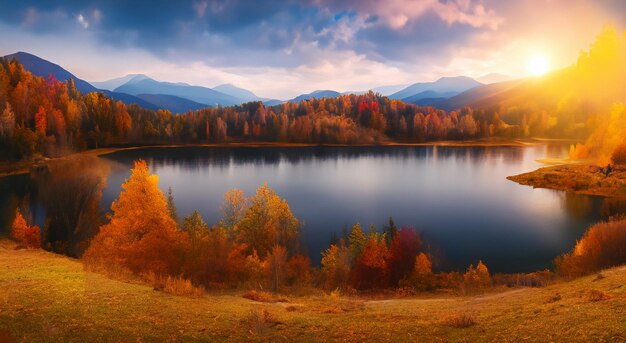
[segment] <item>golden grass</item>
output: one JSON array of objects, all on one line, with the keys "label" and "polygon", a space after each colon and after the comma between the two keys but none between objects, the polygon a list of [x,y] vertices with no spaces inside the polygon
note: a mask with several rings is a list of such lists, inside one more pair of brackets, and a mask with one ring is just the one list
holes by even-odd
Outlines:
[{"label": "golden grass", "polygon": [[290,301],[285,298],[279,297],[275,295],[270,292],[263,291],[249,290],[243,295],[243,299],[244,298],[259,302],[272,303],[280,302],[287,303]]},{"label": "golden grass", "polygon": [[473,326],[477,324],[473,316],[465,313],[458,313],[456,314],[450,315],[445,318],[443,322],[444,325],[455,328],[467,328]]},{"label": "golden grass", "polygon": [[[305,342],[371,342],[461,341],[481,342],[550,341],[584,342],[593,341],[624,341],[626,333],[626,266],[602,271],[604,278],[594,281],[595,275],[566,282],[557,282],[542,288],[518,288],[472,296],[458,296],[437,293],[405,298],[388,298],[372,300],[342,295],[289,296],[290,303],[261,303],[244,298],[241,290],[210,291],[200,297],[177,296],[154,290],[150,285],[118,281],[84,270],[80,261],[42,251],[26,250],[12,250],[9,245],[0,242],[0,337],[8,335],[19,342],[60,341],[64,342],[199,341],[240,342],[244,341]],[[470,314],[476,324],[462,329],[442,324],[445,318],[455,314]],[[592,290],[602,291],[607,297],[601,301],[593,301],[590,296]],[[552,302],[545,301],[558,293],[562,299]]]},{"label": "golden grass", "polygon": [[567,164],[541,168],[532,172],[507,177],[507,179],[523,185],[528,185],[534,188],[545,188],[559,190],[581,194],[611,197],[626,197],[626,168],[623,166],[615,166],[615,170],[607,176],[602,172],[598,166],[587,164]]}]

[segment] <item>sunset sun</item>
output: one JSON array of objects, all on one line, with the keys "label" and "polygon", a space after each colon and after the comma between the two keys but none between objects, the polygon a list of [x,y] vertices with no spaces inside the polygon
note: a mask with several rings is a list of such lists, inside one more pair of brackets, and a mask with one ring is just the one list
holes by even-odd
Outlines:
[{"label": "sunset sun", "polygon": [[527,65],[527,71],[530,75],[535,76],[540,76],[544,74],[549,71],[550,66],[549,59],[544,55],[534,55],[528,60]]}]

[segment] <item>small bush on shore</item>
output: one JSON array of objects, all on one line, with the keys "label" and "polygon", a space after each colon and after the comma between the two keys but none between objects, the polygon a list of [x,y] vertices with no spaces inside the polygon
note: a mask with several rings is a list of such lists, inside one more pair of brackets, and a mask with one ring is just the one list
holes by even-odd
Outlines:
[{"label": "small bush on shore", "polygon": [[603,269],[612,267],[626,263],[626,249],[623,248],[626,244],[626,219],[621,219],[597,224],[589,229],[571,252],[563,255],[555,259],[556,271],[558,275],[569,277],[576,277],[593,273]]},{"label": "small bush on shore", "polygon": [[21,247],[29,249],[39,249],[41,246],[41,236],[40,229],[37,225],[29,226],[21,213],[18,208],[12,224],[11,231],[11,237],[18,242]]}]

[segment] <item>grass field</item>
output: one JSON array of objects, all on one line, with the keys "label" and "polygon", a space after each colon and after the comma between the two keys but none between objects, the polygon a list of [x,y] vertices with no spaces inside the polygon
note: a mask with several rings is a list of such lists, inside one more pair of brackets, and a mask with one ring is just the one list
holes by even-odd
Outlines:
[{"label": "grass field", "polygon": [[288,303],[259,303],[242,297],[244,290],[215,292],[196,298],[169,295],[142,284],[117,281],[84,270],[80,261],[42,251],[15,250],[8,241],[0,241],[0,341],[30,342],[49,341],[100,342],[228,341],[317,342],[337,341],[412,342],[463,341],[469,342],[492,341],[502,342],[537,341],[604,341],[609,342],[626,341],[626,267],[602,271],[603,278],[592,276],[539,288],[520,288],[469,296],[429,294],[419,297],[376,300],[326,295],[286,296]]}]

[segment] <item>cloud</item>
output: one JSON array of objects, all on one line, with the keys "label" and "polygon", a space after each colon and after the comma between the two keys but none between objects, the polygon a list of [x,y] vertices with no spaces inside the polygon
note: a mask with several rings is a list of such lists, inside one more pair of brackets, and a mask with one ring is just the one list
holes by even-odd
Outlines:
[{"label": "cloud", "polygon": [[206,1],[201,1],[193,4],[193,7],[196,12],[197,17],[199,18],[203,18],[205,14],[205,12],[208,6],[208,2]]},{"label": "cloud", "polygon": [[385,1],[369,0],[336,1],[328,0],[318,0],[315,2],[319,5],[337,9],[342,9],[349,8],[357,11],[363,14],[380,17],[382,21],[391,28],[395,30],[399,30],[405,27],[410,20],[415,20],[429,13],[433,13],[449,25],[457,23],[469,25],[476,28],[486,27],[495,31],[502,22],[504,18],[499,17],[494,10],[486,8],[484,4],[480,1],[466,0],[448,0],[444,2],[436,0],[389,0]]},{"label": "cloud", "polygon": [[[0,12],[0,48],[11,51],[32,49],[43,57],[60,57],[71,70],[81,72],[86,79],[113,77],[129,72],[145,72],[172,81],[182,81],[210,86],[228,82],[251,88],[261,95],[284,98],[293,94],[318,88],[363,89],[374,85],[428,81],[444,75],[482,75],[493,71],[510,74],[519,66],[525,66],[526,53],[539,50],[551,52],[556,65],[570,63],[560,56],[574,56],[591,41],[603,23],[612,18],[620,26],[626,22],[626,2],[613,0],[524,1],[477,0],[190,0],[155,2],[151,0],[71,0],[60,2],[38,0],[6,1]],[[113,62],[104,61],[102,50],[107,52]],[[57,52],[61,45],[68,53]]]},{"label": "cloud", "polygon": [[84,28],[86,29],[89,28],[89,23],[82,14],[79,14],[76,18],[77,22]]}]

